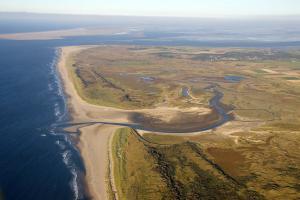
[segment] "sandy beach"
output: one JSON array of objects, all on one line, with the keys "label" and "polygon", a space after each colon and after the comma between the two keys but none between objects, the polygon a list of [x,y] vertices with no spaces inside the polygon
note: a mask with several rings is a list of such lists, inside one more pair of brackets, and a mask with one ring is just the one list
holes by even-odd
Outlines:
[{"label": "sandy beach", "polygon": [[[81,134],[80,135],[78,146],[86,168],[86,182],[91,198],[99,200],[108,199],[107,192],[107,180],[109,152],[109,140],[111,136],[118,127],[118,126],[95,124],[90,126],[86,126],[80,129]],[[127,117],[127,112],[118,109],[102,107],[89,104],[83,100],[81,98],[77,93],[72,81],[66,65],[67,58],[74,52],[87,47],[62,47],[60,60],[58,64],[58,68],[64,87],[65,92],[68,98],[68,105],[72,118],[73,122],[105,121],[128,122]]]},{"label": "sandy beach", "polygon": [[107,178],[108,158],[109,140],[111,136],[115,131],[116,127],[104,125],[93,125],[81,129],[80,141],[78,145],[86,168],[86,178],[87,182],[88,190],[93,199],[108,199],[107,192],[107,182],[108,182]]}]

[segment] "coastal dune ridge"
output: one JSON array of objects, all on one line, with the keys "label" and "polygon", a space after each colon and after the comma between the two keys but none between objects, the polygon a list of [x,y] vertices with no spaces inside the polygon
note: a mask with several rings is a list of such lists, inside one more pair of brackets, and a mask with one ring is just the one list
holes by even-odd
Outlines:
[{"label": "coastal dune ridge", "polygon": [[[89,195],[94,199],[108,199],[107,192],[107,171],[109,150],[109,141],[112,134],[119,128],[118,126],[95,124],[96,125],[87,126],[80,128],[80,134],[77,146],[83,159],[86,171],[85,177]],[[102,107],[89,104],[82,99],[78,94],[72,82],[71,77],[68,71],[66,64],[68,57],[73,53],[82,49],[92,47],[90,46],[85,46],[81,47],[75,46],[70,47],[60,47],[60,58],[57,67],[68,102],[67,103],[70,113],[72,122],[81,122],[94,121],[95,117],[88,117],[89,112],[97,112],[97,120],[105,120],[105,118],[110,116],[111,119],[114,119],[120,122],[128,122],[126,116],[127,115],[119,115],[118,109]]]}]

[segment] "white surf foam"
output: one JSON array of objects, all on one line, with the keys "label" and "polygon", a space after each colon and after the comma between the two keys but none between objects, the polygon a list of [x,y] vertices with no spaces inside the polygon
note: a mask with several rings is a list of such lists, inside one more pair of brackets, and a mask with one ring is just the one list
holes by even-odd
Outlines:
[{"label": "white surf foam", "polygon": [[[53,92],[57,97],[57,101],[54,105],[54,114],[57,120],[57,122],[59,122],[65,119],[67,112],[66,100],[64,95],[62,86],[60,78],[58,75],[57,69],[56,65],[57,66],[61,52],[59,49],[56,49],[54,58],[50,64],[49,63],[50,69],[50,82],[48,85],[48,87],[49,91]],[[62,99],[63,105],[62,105],[58,102],[61,101]]]},{"label": "white surf foam", "polygon": [[[61,133],[56,131],[56,126],[57,125],[53,124],[51,130],[48,132],[52,135],[59,138],[55,142],[59,147],[62,151],[61,156],[62,154],[62,160],[63,162],[71,172],[72,176],[70,183],[70,186],[73,192],[74,196],[74,200],[82,199],[82,195],[79,187],[78,172],[78,168],[72,160],[72,154],[73,150],[78,151],[73,145],[71,140],[69,136],[65,133]],[[53,93],[53,94],[57,100],[54,104],[54,109],[53,111],[56,118],[56,123],[61,122],[66,119],[67,113],[67,107],[66,100],[62,86],[60,78],[57,71],[57,66],[61,52],[60,49],[55,49],[55,55],[53,61],[49,64],[50,68],[50,80],[48,86],[49,91]]]},{"label": "white surf foam", "polygon": [[65,151],[62,153],[63,161],[68,167],[72,167],[70,165],[70,151],[68,150],[66,151]]},{"label": "white surf foam", "polygon": [[72,171],[71,172],[73,176],[73,178],[71,182],[71,188],[73,188],[74,194],[74,199],[77,200],[79,199],[79,194],[78,179],[77,181],[78,177],[77,172],[74,168],[70,170]]},{"label": "white surf foam", "polygon": [[63,144],[64,143],[59,140],[58,139],[55,143],[59,146],[61,150],[65,150],[66,146],[67,145]]}]

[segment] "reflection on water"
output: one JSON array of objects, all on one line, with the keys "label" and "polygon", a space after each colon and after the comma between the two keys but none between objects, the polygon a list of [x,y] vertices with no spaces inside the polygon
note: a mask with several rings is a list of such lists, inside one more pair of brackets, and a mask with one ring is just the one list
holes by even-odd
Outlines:
[{"label": "reflection on water", "polygon": [[224,76],[224,78],[226,81],[238,83],[237,82],[243,81],[241,80],[246,79],[242,76],[232,75],[226,75],[228,76]]}]

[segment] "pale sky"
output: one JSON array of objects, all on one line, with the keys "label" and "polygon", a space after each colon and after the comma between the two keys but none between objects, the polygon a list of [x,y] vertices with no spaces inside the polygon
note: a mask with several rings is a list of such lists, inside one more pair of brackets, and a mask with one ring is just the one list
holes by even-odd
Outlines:
[{"label": "pale sky", "polygon": [[0,11],[11,12],[28,12],[51,13],[82,14],[113,15],[126,15],[149,16],[180,16],[203,17],[242,16],[254,16],[269,15],[273,16],[300,15],[300,0],[0,0]]}]

